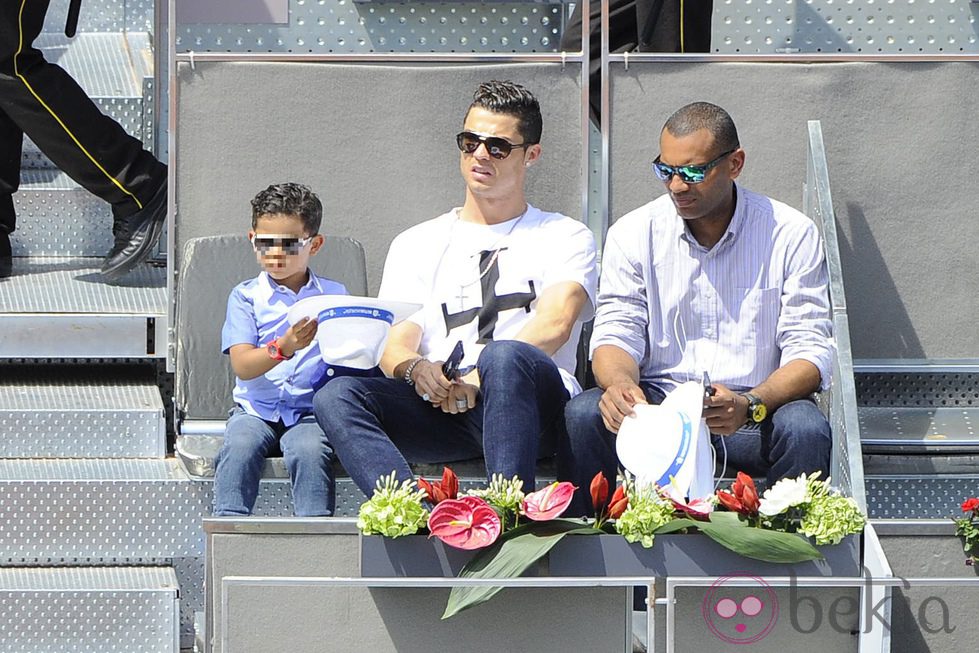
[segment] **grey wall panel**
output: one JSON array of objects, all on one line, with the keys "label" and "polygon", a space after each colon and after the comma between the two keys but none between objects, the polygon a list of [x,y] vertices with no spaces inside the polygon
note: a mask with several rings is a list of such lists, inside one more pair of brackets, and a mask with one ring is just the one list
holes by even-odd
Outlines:
[{"label": "grey wall panel", "polygon": [[978,265],[975,250],[979,230],[974,210],[979,197],[975,181],[975,154],[979,149],[975,90],[979,75],[979,62],[790,64],[784,63],[672,63],[630,62],[628,69],[613,63],[610,162],[610,216],[614,219],[665,192],[649,166],[658,153],[658,134],[671,112],[690,101],[707,100],[725,107],[734,116],[747,156],[744,185],[800,208],[805,172],[806,120],[822,121],[838,223],[854,358],[973,358],[979,350],[979,303],[974,300]]},{"label": "grey wall panel", "polygon": [[227,650],[243,653],[278,650],[346,653],[350,651],[395,652],[449,650],[473,653],[508,651],[534,651],[540,653],[564,653],[568,651],[623,651],[625,639],[625,588],[615,587],[506,589],[489,602],[444,621],[440,620],[449,589],[375,589],[344,587],[262,587],[255,585],[230,587],[226,630],[228,634]]},{"label": "grey wall panel", "polygon": [[271,182],[291,180],[309,184],[324,200],[324,233],[352,237],[363,243],[367,253],[369,289],[376,293],[387,248],[397,232],[462,204],[465,191],[459,173],[459,153],[453,141],[478,82],[491,79],[511,79],[526,85],[540,97],[544,116],[543,159],[529,174],[529,200],[536,205],[581,219],[581,102],[578,66],[557,64],[457,65],[349,65],[330,63],[237,63],[199,62],[193,67],[180,63],[177,75],[177,253],[191,237],[247,231],[251,197]]},{"label": "grey wall panel", "polygon": [[950,535],[916,536],[881,536],[881,543],[895,576],[902,578],[972,578],[976,580],[975,586],[955,587],[939,585],[895,588],[894,603],[892,609],[892,652],[897,653],[951,653],[973,648],[979,637],[979,625],[976,620],[976,607],[979,603],[979,581],[973,568],[964,564],[965,559],[960,540]]}]

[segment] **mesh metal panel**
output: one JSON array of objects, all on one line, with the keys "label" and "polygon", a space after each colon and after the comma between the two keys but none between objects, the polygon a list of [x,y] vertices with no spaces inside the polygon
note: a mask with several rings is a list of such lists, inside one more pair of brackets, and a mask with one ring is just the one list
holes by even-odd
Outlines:
[{"label": "mesh metal panel", "polygon": [[970,372],[960,373],[903,373],[858,373],[855,377],[858,401],[863,406],[946,406],[979,407],[979,373]]},{"label": "mesh metal panel", "polygon": [[979,52],[975,27],[977,12],[976,5],[967,0],[876,0],[715,0],[712,24],[712,51],[719,53],[763,53],[820,52],[908,54],[969,53]]},{"label": "mesh metal panel", "polygon": [[6,653],[32,653],[38,651],[61,651],[103,653],[176,653],[176,608],[177,586],[172,569],[162,568],[99,568],[0,569],[0,640]]},{"label": "mesh metal panel", "polygon": [[921,519],[944,519],[961,514],[960,505],[964,497],[979,495],[979,474],[970,476],[938,477],[904,476],[900,477],[866,477],[866,483],[868,506],[868,513],[871,518],[890,519],[916,518]]},{"label": "mesh metal panel", "polygon": [[561,2],[353,2],[349,0],[290,0],[288,24],[180,24],[176,37],[177,52],[274,52],[297,53],[417,52],[549,52],[558,50],[566,10]]}]

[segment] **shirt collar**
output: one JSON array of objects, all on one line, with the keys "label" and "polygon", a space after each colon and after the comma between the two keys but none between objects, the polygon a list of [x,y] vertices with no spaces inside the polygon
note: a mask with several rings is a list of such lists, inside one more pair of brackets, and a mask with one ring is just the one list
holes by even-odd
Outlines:
[{"label": "shirt collar", "polygon": [[[711,250],[718,251],[730,245],[741,231],[745,221],[746,215],[746,201],[743,195],[743,191],[739,184],[734,182],[736,197],[736,202],[735,211],[729,224],[725,232],[719,241]],[[692,235],[685,221],[678,215],[680,226],[678,237],[683,239],[694,246],[703,249],[703,248]]]},{"label": "shirt collar", "polygon": [[323,294],[323,289],[319,279],[311,270],[307,269],[309,276],[307,283],[296,293],[276,282],[264,270],[260,273],[258,282],[262,292],[262,296],[267,303],[271,303],[276,297],[282,298],[291,304],[305,297]]}]

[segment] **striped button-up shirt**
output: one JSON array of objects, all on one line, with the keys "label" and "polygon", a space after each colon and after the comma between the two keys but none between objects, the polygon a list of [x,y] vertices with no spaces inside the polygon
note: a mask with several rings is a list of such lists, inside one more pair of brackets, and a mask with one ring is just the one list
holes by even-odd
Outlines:
[{"label": "striped button-up shirt", "polygon": [[616,345],[631,355],[640,367],[641,380],[669,390],[685,381],[700,380],[705,370],[712,380],[740,392],[759,385],[776,369],[793,360],[808,360],[820,370],[822,389],[829,387],[834,347],[828,293],[828,276],[817,226],[804,215],[789,206],[738,186],[736,210],[725,234],[710,250],[697,243],[667,194],[623,216],[608,231],[603,259],[597,310],[591,344],[592,352],[601,345]]}]

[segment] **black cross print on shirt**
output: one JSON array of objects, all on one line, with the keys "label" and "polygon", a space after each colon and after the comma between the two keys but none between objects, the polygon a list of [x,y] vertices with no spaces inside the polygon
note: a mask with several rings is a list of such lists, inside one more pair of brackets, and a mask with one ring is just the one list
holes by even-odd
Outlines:
[{"label": "black cross print on shirt", "polygon": [[446,328],[446,336],[453,328],[469,324],[473,319],[478,317],[478,344],[484,344],[493,340],[494,332],[500,311],[522,308],[529,314],[531,304],[536,298],[533,280],[528,280],[529,292],[497,295],[495,289],[499,277],[498,256],[490,263],[496,251],[481,251],[478,269],[483,270],[488,263],[491,267],[481,280],[483,306],[449,314],[446,302],[441,305]]}]

